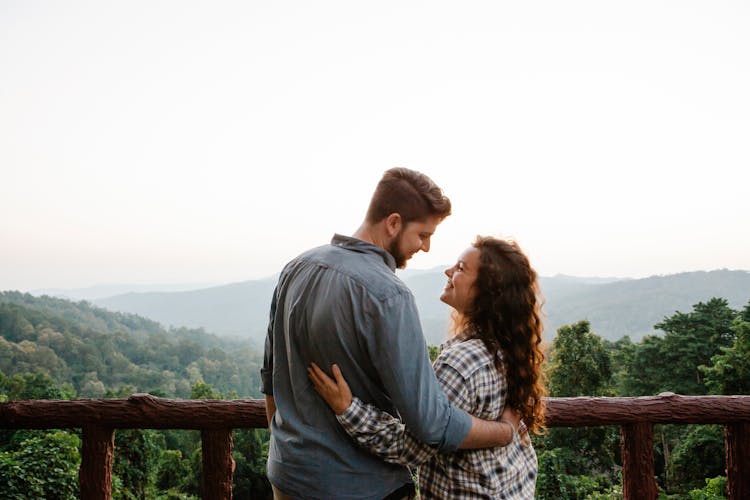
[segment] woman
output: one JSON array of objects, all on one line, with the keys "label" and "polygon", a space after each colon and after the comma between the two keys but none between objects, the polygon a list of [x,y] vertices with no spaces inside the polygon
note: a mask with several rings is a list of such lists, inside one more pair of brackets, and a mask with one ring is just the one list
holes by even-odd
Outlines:
[{"label": "woman", "polygon": [[451,336],[441,347],[441,352],[433,365],[438,379],[452,402],[472,415],[489,420],[500,419],[506,406],[519,412],[523,423],[509,445],[501,448],[474,450],[460,450],[451,454],[439,454],[436,449],[414,439],[398,419],[353,397],[338,367],[333,365],[334,381],[313,363],[308,371],[316,390],[332,408],[344,429],[365,448],[387,461],[409,466],[419,466],[419,490],[422,499],[495,498],[533,498],[537,472],[537,461],[527,430],[540,433],[544,426],[543,387],[541,369],[544,357],[540,348],[542,327],[539,307],[537,276],[520,248],[514,243],[490,237],[477,237],[472,246],[462,253],[455,265],[445,271],[448,281],[440,299],[454,309]]}]

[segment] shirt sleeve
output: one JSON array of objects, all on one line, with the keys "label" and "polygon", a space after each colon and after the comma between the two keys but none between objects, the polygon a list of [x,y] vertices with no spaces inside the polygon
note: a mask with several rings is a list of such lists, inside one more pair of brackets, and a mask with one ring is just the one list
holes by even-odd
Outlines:
[{"label": "shirt sleeve", "polygon": [[350,406],[343,414],[336,416],[339,422],[347,433],[362,447],[388,462],[406,466],[419,466],[427,462],[433,456],[438,453],[437,447],[427,445],[418,440],[406,430],[406,426],[398,419],[373,405],[369,405],[354,397]]},{"label": "shirt sleeve", "polygon": [[385,390],[402,420],[417,439],[429,445],[437,446],[440,452],[445,453],[455,451],[467,436],[471,427],[471,418],[467,413],[451,404],[439,383],[431,365],[413,296],[407,291],[401,291],[382,302],[369,318],[371,323],[366,341],[371,359]]},{"label": "shirt sleeve", "polygon": [[277,293],[278,285],[274,292],[272,298],[269,317],[269,322],[265,341],[263,366],[260,371],[261,377],[261,385],[260,389],[263,394],[273,396],[273,379],[272,375],[273,369],[273,332],[277,302]]},{"label": "shirt sleeve", "polygon": [[444,392],[452,403],[457,407],[469,413],[473,414],[475,409],[473,403],[472,396],[475,392],[473,386],[473,378],[469,377],[468,379],[456,368],[450,364],[445,362],[443,358],[438,358],[434,365],[434,370],[437,378],[442,386]]}]

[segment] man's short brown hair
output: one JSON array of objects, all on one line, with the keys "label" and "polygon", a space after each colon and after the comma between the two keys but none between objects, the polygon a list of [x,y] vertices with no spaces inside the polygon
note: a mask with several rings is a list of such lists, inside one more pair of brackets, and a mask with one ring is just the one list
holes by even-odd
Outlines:
[{"label": "man's short brown hair", "polygon": [[442,220],[451,214],[451,202],[443,193],[442,189],[435,184],[429,177],[419,172],[405,168],[393,168],[386,171],[379,182],[373,195],[366,216],[366,221],[373,224],[379,222],[393,213],[399,214],[404,224],[414,221],[421,221],[431,216],[437,216]]}]

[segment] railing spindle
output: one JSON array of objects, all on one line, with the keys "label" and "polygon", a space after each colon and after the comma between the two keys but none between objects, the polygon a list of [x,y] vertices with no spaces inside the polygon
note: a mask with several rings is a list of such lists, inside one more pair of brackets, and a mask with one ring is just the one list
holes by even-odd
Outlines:
[{"label": "railing spindle", "polygon": [[623,500],[651,500],[657,498],[657,487],[654,475],[653,442],[653,423],[636,423],[621,426],[621,443],[623,467]]},{"label": "railing spindle", "polygon": [[232,429],[206,429],[201,432],[202,444],[202,497],[206,499],[227,500],[232,499],[232,482],[235,463],[232,456],[233,444],[233,438]]},{"label": "railing spindle", "polygon": [[111,500],[112,467],[114,452],[114,429],[93,425],[83,426],[83,437],[79,475],[80,494],[82,500]]},{"label": "railing spindle", "polygon": [[725,432],[726,469],[727,475],[727,495],[729,500],[740,500],[750,498],[750,423],[746,422],[740,422],[725,425]]}]

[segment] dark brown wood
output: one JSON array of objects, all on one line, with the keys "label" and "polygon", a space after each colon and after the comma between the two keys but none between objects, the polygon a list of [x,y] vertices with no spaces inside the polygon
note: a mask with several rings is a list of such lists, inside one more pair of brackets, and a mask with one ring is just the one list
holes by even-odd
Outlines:
[{"label": "dark brown wood", "polygon": [[89,425],[83,427],[83,438],[81,456],[82,460],[79,470],[79,481],[81,500],[111,500],[111,485],[114,444],[114,429],[110,428]]},{"label": "dark brown wood", "polygon": [[653,447],[653,425],[649,423],[637,423],[621,426],[621,443],[623,467],[623,500],[652,500],[657,498],[657,487],[654,474]]},{"label": "dark brown wood", "polygon": [[[48,400],[20,401],[0,403],[0,428],[11,429],[84,428],[83,459],[79,475],[82,498],[110,498],[113,439],[113,428],[199,429],[203,430],[204,456],[204,498],[231,498],[232,458],[231,428],[265,428],[267,424],[264,400],[180,400],[154,397],[146,394],[136,394],[127,399],[56,401]],[[627,498],[655,498],[656,485],[653,475],[653,423],[689,424],[726,424],[728,483],[730,498],[750,498],[750,396],[683,396],[667,393],[652,397],[618,398],[547,398],[547,427],[622,425],[623,484]]]},{"label": "dark brown wood", "polygon": [[[68,401],[52,400],[17,401],[0,404],[0,428],[64,428],[98,425],[116,428],[199,429],[240,428],[265,428],[267,425],[264,400],[186,400],[159,398],[145,394],[136,394],[127,399],[79,400]],[[721,424],[750,421],[750,396],[686,396],[665,394],[652,397],[594,398],[584,397],[547,399],[547,425],[551,427],[573,427],[623,424],[642,422],[684,424]]]},{"label": "dark brown wood", "polygon": [[727,476],[727,495],[729,500],[741,500],[750,498],[750,422],[743,422],[730,424],[725,426],[725,441]]},{"label": "dark brown wood", "polygon": [[584,426],[617,425],[642,422],[684,424],[720,424],[744,421],[750,421],[750,396],[683,396],[670,393],[665,393],[658,396],[646,397],[591,398],[587,397],[565,398],[551,398],[547,400],[547,425],[553,427],[577,427]]},{"label": "dark brown wood", "polygon": [[145,394],[135,394],[127,399],[75,400],[70,401],[50,400],[17,401],[0,404],[0,428],[77,428],[87,425],[102,425],[115,428],[192,429],[231,428],[265,428],[267,424],[265,412],[265,404],[263,400],[187,400],[160,398]]},{"label": "dark brown wood", "polygon": [[232,499],[232,482],[235,463],[232,457],[233,437],[231,429],[214,429],[212,430],[203,430],[201,434],[202,440],[202,497],[206,499],[227,500]]}]

